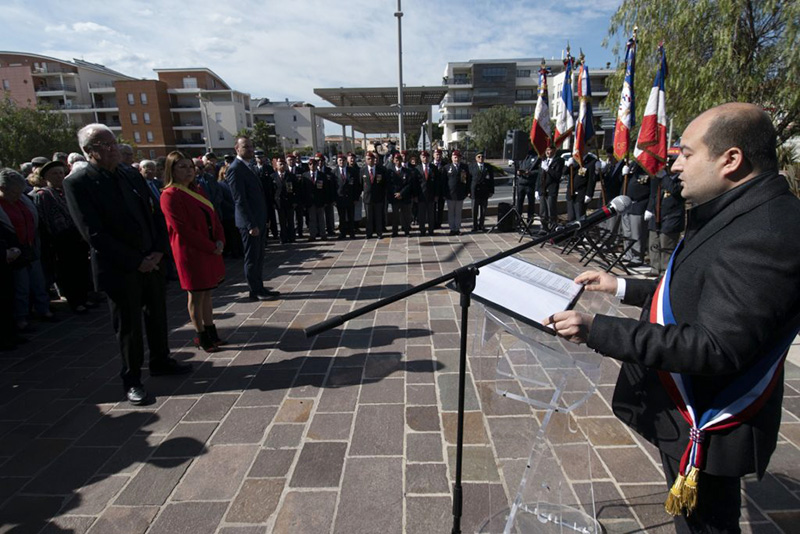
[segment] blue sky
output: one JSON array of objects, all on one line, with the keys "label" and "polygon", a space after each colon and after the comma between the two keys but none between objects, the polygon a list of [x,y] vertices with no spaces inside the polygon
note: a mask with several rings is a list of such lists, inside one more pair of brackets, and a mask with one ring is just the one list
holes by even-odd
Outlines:
[{"label": "blue sky", "polygon": [[[79,58],[102,64],[134,77],[155,78],[154,68],[208,67],[235,89],[272,100],[288,99],[322,103],[312,92],[315,87],[390,86],[397,85],[397,45],[396,0],[349,0],[340,2],[320,0],[241,0],[229,3],[196,0],[189,2],[126,0],[77,0],[73,2],[46,0],[3,0],[0,50],[30,52],[66,59]],[[439,85],[447,61],[533,57],[559,57],[568,39],[575,55],[581,46],[592,69],[614,60],[610,48],[601,47],[610,19],[621,0],[564,0],[559,2],[490,0],[402,0],[404,83],[408,85]]]}]

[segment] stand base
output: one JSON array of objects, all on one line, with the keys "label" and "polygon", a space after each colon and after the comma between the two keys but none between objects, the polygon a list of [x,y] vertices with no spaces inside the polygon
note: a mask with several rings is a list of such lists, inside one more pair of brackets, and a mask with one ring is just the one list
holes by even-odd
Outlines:
[{"label": "stand base", "polygon": [[603,530],[599,523],[589,515],[580,510],[571,507],[540,503],[537,508],[535,503],[523,503],[516,511],[514,526],[509,531],[504,531],[506,520],[511,512],[510,508],[501,511],[484,523],[478,532],[482,534],[562,534],[566,533],[587,534],[602,534]]}]

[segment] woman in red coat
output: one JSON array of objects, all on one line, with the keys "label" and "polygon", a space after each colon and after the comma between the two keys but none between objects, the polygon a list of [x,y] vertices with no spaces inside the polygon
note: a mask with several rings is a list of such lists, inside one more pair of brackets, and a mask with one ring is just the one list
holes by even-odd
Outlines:
[{"label": "woman in red coat", "polygon": [[182,289],[188,290],[188,310],[191,321],[197,332],[194,344],[208,352],[215,352],[222,343],[213,324],[212,292],[223,279],[225,270],[222,255],[224,244],[224,231],[212,203],[194,183],[195,169],[192,161],[179,152],[173,151],[167,157],[165,167],[165,186],[160,198],[160,204],[166,220],[173,255]]}]

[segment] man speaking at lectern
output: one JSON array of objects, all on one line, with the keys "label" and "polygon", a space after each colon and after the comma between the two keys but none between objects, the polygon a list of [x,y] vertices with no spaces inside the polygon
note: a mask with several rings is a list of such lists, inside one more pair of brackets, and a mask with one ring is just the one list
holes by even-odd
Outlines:
[{"label": "man speaking at lectern", "polygon": [[778,174],[775,130],[767,114],[753,104],[731,103],[707,110],[688,125],[681,140],[681,153],[673,167],[682,185],[682,195],[690,204],[685,235],[661,281],[622,280],[606,273],[585,272],[575,279],[589,290],[617,294],[624,303],[643,307],[640,320],[566,311],[554,315],[546,320],[561,336],[623,362],[612,402],[615,415],[659,448],[669,488],[665,509],[675,515],[678,532],[739,532],[740,477],[750,472],[762,477],[775,446],[780,422],[783,387],[783,360],[800,327],[800,201],[791,194],[786,179]]}]

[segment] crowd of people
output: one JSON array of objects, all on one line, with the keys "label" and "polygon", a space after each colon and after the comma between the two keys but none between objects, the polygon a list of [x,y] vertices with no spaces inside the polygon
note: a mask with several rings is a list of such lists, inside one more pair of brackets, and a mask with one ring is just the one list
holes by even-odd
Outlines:
[{"label": "crowd of people", "polygon": [[268,237],[284,243],[358,237],[410,236],[413,223],[421,236],[432,235],[443,226],[446,210],[448,235],[460,235],[464,199],[473,199],[473,232],[484,232],[488,198],[494,194],[494,169],[480,152],[469,165],[454,150],[447,161],[441,151],[367,153],[362,166],[352,153],[338,155],[332,168],[321,153],[303,163],[295,152],[268,158],[246,137],[237,137],[233,153],[220,158],[211,152],[193,159],[176,150],[159,159],[135,161],[133,147],[119,143],[111,130],[101,124],[91,124],[78,131],[78,142],[84,154],[56,152],[51,158],[37,157],[17,170],[5,168],[0,171],[0,253],[4,253],[0,348],[10,350],[25,342],[31,319],[58,321],[50,306],[53,300],[64,299],[75,314],[84,314],[107,298],[123,361],[121,375],[126,398],[133,404],[146,403],[147,395],[141,380],[146,330],[150,375],[187,373],[192,368],[169,357],[165,297],[167,280],[176,280],[187,293],[188,317],[196,332],[194,345],[212,353],[224,343],[214,324],[212,294],[225,277],[224,257],[242,258],[249,300],[273,300],[281,294],[263,283],[263,260]]},{"label": "crowd of people", "polygon": [[[616,160],[612,149],[607,150],[607,160],[601,160],[593,153],[587,153],[580,166],[573,158],[558,153],[552,145],[540,159],[532,150],[518,168],[516,210],[522,216],[526,200],[528,222],[534,221],[535,203],[539,204],[540,233],[545,233],[553,229],[565,216],[568,221],[578,220],[585,216],[587,208],[596,196],[603,206],[621,194],[627,196],[634,202],[626,212],[603,223],[607,236],[614,239],[619,235],[623,238],[619,245],[624,251],[625,266],[656,277],[663,273],[684,229],[685,203],[680,191],[680,183],[671,168],[680,153],[678,147],[669,148],[666,167],[654,176],[649,175],[636,161]],[[566,213],[559,213],[558,198],[563,194],[566,200]],[[524,226],[530,229],[532,225],[523,222]]]}]

